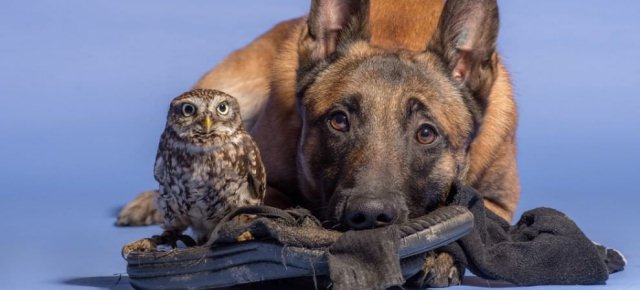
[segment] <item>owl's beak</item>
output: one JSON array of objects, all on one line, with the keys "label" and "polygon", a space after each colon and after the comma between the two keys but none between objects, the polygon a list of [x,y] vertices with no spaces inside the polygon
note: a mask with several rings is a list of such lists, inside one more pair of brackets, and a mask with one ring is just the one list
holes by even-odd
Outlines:
[{"label": "owl's beak", "polygon": [[209,132],[213,124],[211,117],[207,116],[206,116],[203,122],[204,127],[207,132]]}]

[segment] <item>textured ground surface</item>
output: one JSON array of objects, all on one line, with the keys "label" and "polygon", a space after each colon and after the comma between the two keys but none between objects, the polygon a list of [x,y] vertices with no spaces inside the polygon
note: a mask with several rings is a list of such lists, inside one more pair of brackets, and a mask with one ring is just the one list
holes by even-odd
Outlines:
[{"label": "textured ground surface", "polygon": [[[176,1],[154,0],[132,1],[36,0],[32,1],[4,0],[0,14],[0,217],[4,237],[0,241],[0,289],[79,289],[91,287],[130,289],[124,277],[117,285],[118,275],[126,270],[119,252],[123,243],[158,232],[158,227],[121,229],[112,226],[116,209],[142,189],[153,188],[152,167],[169,100],[183,91],[224,55],[243,45],[281,19],[302,15],[308,8],[307,1],[292,0],[266,1]],[[519,163],[523,187],[522,210],[539,206],[555,207],[567,213],[596,241],[620,249],[630,261],[626,271],[612,276],[607,286],[593,286],[589,289],[632,289],[640,286],[639,210],[640,192],[636,183],[640,178],[640,99],[637,92],[640,79],[640,33],[640,4],[632,1],[501,1],[502,25],[499,47],[513,75],[521,114],[519,136]],[[472,280],[465,290],[501,284]]]}]

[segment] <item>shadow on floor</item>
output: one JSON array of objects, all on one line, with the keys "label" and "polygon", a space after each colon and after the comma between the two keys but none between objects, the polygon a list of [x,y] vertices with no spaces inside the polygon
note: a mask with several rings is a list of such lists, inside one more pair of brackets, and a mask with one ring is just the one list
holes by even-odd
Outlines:
[{"label": "shadow on floor", "polygon": [[88,287],[105,289],[122,290],[133,290],[129,282],[128,276],[121,274],[110,276],[105,276],[72,278],[60,281],[61,284]]},{"label": "shadow on floor", "polygon": [[465,276],[463,281],[463,285],[468,286],[488,288],[504,288],[515,287],[515,285],[511,283],[503,281],[495,280],[489,280],[474,276]]},{"label": "shadow on floor", "polygon": [[[71,278],[60,281],[61,284],[67,285],[87,287],[102,289],[119,290],[133,290],[134,288],[130,285],[128,276],[124,274],[119,275]],[[286,290],[315,289],[312,278],[295,278],[276,281],[272,281],[241,285],[227,288],[218,288],[221,290],[238,290],[261,289]],[[317,288],[318,289],[326,289],[330,285],[317,281],[320,282]]]},{"label": "shadow on floor", "polygon": [[[128,276],[122,274],[117,275],[105,276],[72,278],[61,281],[62,284],[75,286],[79,286],[103,289],[118,290],[133,290],[134,288],[130,285]],[[300,279],[296,281],[295,279],[287,279],[289,280],[275,281],[264,283],[251,284],[228,288],[220,289],[223,290],[235,290],[258,289],[277,289],[281,290],[294,289],[315,289],[312,281],[308,279]],[[468,286],[487,288],[502,288],[515,287],[511,283],[500,281],[488,280],[473,276],[465,276],[463,285]],[[327,285],[318,285],[318,289],[326,289]],[[412,288],[396,288],[395,289],[403,289],[408,290]]]}]

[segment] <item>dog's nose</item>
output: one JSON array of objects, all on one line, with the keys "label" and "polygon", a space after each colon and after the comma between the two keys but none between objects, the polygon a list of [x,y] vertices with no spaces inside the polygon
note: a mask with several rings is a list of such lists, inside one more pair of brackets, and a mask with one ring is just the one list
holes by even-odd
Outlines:
[{"label": "dog's nose", "polygon": [[343,219],[344,225],[354,230],[371,229],[376,227],[380,227],[388,225],[394,222],[398,214],[396,209],[392,205],[392,203],[387,202],[383,199],[377,198],[351,198],[348,202],[345,208]]}]

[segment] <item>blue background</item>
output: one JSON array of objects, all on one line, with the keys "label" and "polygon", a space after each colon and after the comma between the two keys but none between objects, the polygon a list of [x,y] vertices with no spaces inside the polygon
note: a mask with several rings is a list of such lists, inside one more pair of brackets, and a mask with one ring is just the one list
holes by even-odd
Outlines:
[{"label": "blue background", "polygon": [[[158,227],[136,228],[114,228],[115,211],[142,190],[155,188],[152,167],[169,100],[190,87],[207,70],[233,50],[244,45],[279,21],[306,13],[309,1],[293,0],[263,1],[173,1],[1,0],[0,5],[0,230],[4,231],[0,243],[0,289],[86,288],[91,285],[128,289],[127,283],[114,286],[126,267],[119,250],[124,243],[159,232]],[[612,289],[640,288],[639,193],[636,184],[640,178],[640,97],[637,90],[640,79],[640,1],[567,0],[500,1],[502,21],[499,48],[513,76],[520,114],[518,159],[523,191],[519,211],[544,205],[562,210],[572,217],[592,239],[623,251],[630,262],[624,272],[612,275],[606,286],[590,287]]]}]

